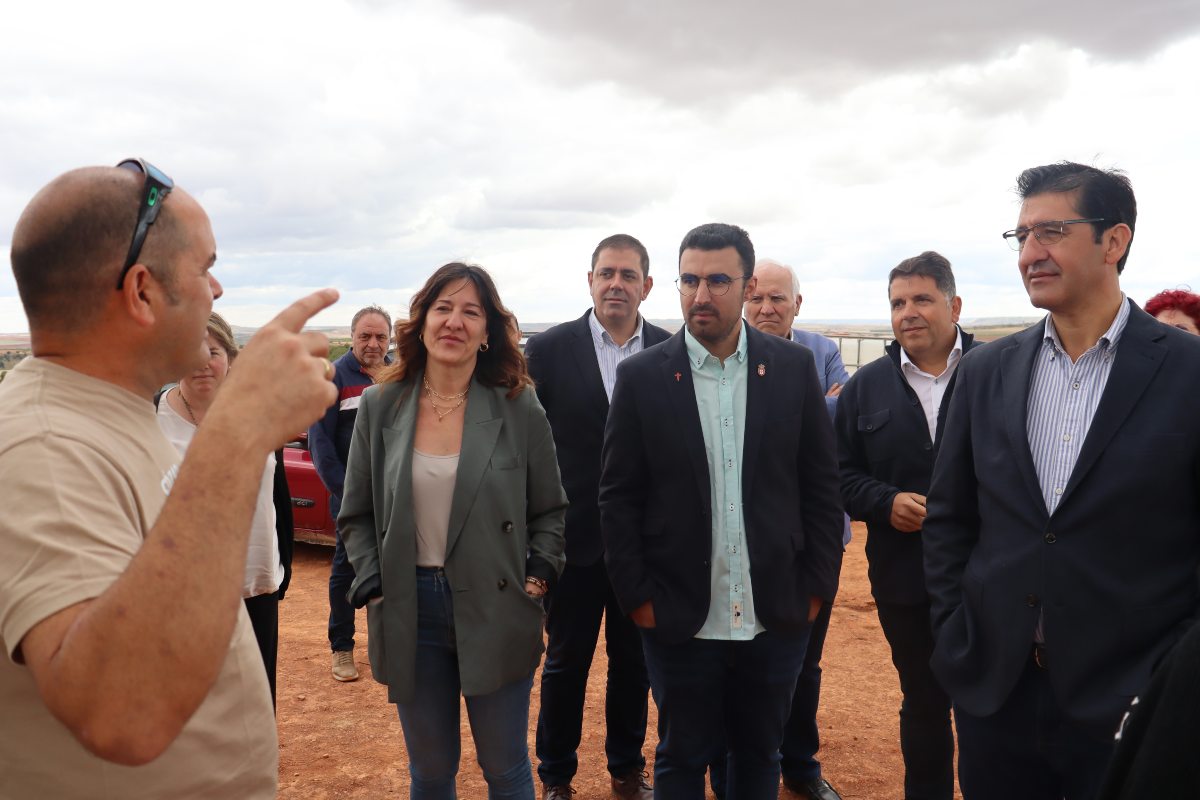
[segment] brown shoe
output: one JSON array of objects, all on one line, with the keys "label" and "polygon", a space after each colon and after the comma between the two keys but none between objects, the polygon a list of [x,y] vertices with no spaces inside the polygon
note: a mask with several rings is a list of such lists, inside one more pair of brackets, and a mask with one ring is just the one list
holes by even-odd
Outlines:
[{"label": "brown shoe", "polygon": [[613,796],[625,800],[653,800],[653,788],[647,781],[647,773],[639,770],[619,776],[612,776],[611,783]]},{"label": "brown shoe", "polygon": [[352,649],[348,651],[332,651],[332,675],[337,681],[344,682],[351,682],[359,679],[359,673],[354,661],[354,653]]},{"label": "brown shoe", "polygon": [[543,784],[542,795],[543,800],[569,800],[576,792],[570,784],[560,785],[553,785]]}]

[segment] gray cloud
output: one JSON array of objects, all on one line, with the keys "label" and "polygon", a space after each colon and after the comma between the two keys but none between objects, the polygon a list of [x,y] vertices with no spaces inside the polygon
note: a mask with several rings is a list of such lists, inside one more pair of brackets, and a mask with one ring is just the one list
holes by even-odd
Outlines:
[{"label": "gray cloud", "polygon": [[479,15],[499,16],[526,26],[530,34],[521,54],[545,59],[548,72],[566,82],[616,82],[682,105],[782,86],[806,95],[826,97],[884,73],[924,72],[953,65],[979,63],[1012,53],[1021,44],[1038,40],[1066,49],[1080,49],[1101,60],[1137,59],[1200,30],[1200,4],[1187,0],[1148,0],[1136,4],[1123,0],[1064,0],[1049,7],[1040,0],[981,3],[941,0],[897,6],[889,2],[810,3],[750,0],[734,5],[718,0],[667,0],[655,3],[621,0],[600,3],[553,0],[453,0]]}]

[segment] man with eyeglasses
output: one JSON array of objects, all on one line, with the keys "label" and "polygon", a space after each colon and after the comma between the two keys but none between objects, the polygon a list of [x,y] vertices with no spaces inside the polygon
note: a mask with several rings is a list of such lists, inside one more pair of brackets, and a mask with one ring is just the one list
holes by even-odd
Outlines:
[{"label": "man with eyeglasses", "polygon": [[593,305],[581,318],[549,328],[529,339],[524,352],[552,429],[563,485],[569,500],[566,522],[566,567],[547,599],[547,651],[542,673],[536,744],[544,800],[568,800],[574,792],[571,784],[578,768],[577,751],[581,740],[587,681],[603,618],[608,666],[605,699],[605,750],[614,796],[628,798],[650,798],[653,792],[644,777],[645,759],[642,751],[646,734],[649,685],[637,627],[620,611],[605,568],[597,503],[601,447],[618,365],[627,358],[670,337],[669,332],[644,320],[638,310],[653,286],[646,247],[632,235],[617,234],[604,238],[592,252],[588,283]]},{"label": "man with eyeglasses", "polygon": [[714,222],[692,230],[681,241],[677,282],[686,326],[670,339],[621,363],[605,432],[599,502],[606,561],[617,601],[641,631],[651,686],[659,712],[659,741],[654,770],[656,797],[702,799],[706,768],[728,748],[728,792],[739,799],[776,798],[779,788],[779,750],[812,621],[836,592],[842,554],[843,517],[839,503],[833,433],[811,351],[755,330],[741,319],[742,306],[755,290],[753,245],[744,229]]},{"label": "man with eyeglasses", "polygon": [[[760,331],[798,343],[812,350],[829,415],[834,416],[842,387],[849,377],[836,342],[820,334],[792,327],[803,301],[795,271],[790,266],[768,259],[759,259],[754,268],[756,287],[744,306],[745,318],[749,324]],[[822,774],[821,764],[816,757],[820,744],[816,715],[819,704],[821,677],[821,658],[831,616],[832,603],[823,603],[812,629],[781,747],[781,773],[784,787],[805,800],[840,800],[840,796]],[[722,757],[710,767],[710,779],[714,794],[721,800],[725,797],[725,763]],[[850,541],[850,525],[848,516],[844,524],[843,547]]]},{"label": "man with eyeglasses", "polygon": [[848,514],[867,523],[866,549],[870,583],[880,625],[888,643],[902,693],[899,725],[906,800],[951,800],[954,793],[953,762],[954,748],[949,699],[929,667],[933,643],[923,564],[923,529],[929,485],[955,385],[959,360],[975,346],[972,335],[957,327],[961,306],[950,262],[939,253],[930,250],[900,262],[888,275],[888,297],[895,340],[887,346],[885,355],[861,367],[847,383],[841,397],[836,424],[843,498]]},{"label": "man with eyeglasses", "polygon": [[[351,348],[333,363],[333,382],[338,394],[337,399],[308,430],[308,441],[314,468],[330,495],[329,509],[335,526],[344,489],[346,465],[361,395],[374,381],[374,373],[392,360],[387,356],[392,324],[390,315],[379,305],[371,305],[358,310],[351,319]],[[355,577],[339,532],[335,532],[336,540],[328,584],[329,612],[327,631],[331,652],[331,675],[338,682],[352,682],[360,677],[354,658],[355,612],[347,597]]]},{"label": "man with eyeglasses", "polygon": [[1200,606],[1196,575],[1200,557],[1200,420],[1194,402],[1200,394],[1200,340],[1159,323],[1123,296],[1119,281],[1134,234],[1137,204],[1129,180],[1119,172],[1064,162],[1025,170],[1016,183],[1022,202],[1016,228],[1003,235],[1019,249],[1018,268],[1032,304],[1049,312],[1043,322],[963,356],[934,472],[922,538],[935,641],[932,668],[954,704],[959,746],[959,779],[966,800],[1020,797],[1032,800],[1095,798],[1112,749],[1114,732],[1131,699],[1147,685],[1151,672],[1196,617]]},{"label": "man with eyeglasses", "polygon": [[266,456],[319,415],[332,398],[324,335],[300,333],[305,321],[338,297],[332,289],[312,294],[286,309],[250,340],[182,461],[156,425],[153,397],[160,386],[204,362],[206,323],[221,287],[210,271],[217,257],[209,219],[196,201],[145,161],[131,160],[116,168],[80,168],[56,178],[32,199],[13,230],[11,262],[30,330],[33,355],[15,368],[0,387],[0,480],[6,498],[0,512],[0,640],[6,657],[0,660],[0,793],[10,797],[275,797],[279,754],[270,691],[241,593],[250,523]]}]

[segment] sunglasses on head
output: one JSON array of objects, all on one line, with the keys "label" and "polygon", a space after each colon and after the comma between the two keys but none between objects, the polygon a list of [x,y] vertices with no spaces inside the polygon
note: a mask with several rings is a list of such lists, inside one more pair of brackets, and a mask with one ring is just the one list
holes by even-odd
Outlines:
[{"label": "sunglasses on head", "polygon": [[136,226],[128,253],[117,284],[117,290],[122,288],[125,276],[137,261],[150,227],[156,220],[163,201],[172,189],[174,184],[171,178],[157,168],[140,158],[122,160],[116,167],[143,173],[145,176]]}]

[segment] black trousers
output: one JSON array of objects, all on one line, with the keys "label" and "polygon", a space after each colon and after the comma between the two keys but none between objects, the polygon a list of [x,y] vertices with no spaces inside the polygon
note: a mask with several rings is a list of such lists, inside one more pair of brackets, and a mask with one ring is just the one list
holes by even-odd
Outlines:
[{"label": "black trousers", "polygon": [[929,604],[894,604],[877,601],[878,618],[891,650],[892,660],[898,674],[903,697],[900,712],[900,741],[905,770],[905,800],[950,800],[953,796],[953,764],[954,742],[950,718],[950,700],[935,678],[929,663],[933,650]]},{"label": "black trousers", "polygon": [[243,599],[247,610],[264,664],[274,707],[276,698],[276,675],[278,640],[278,616],[279,600],[276,592]]},{"label": "black trousers", "polygon": [[608,666],[605,706],[607,769],[618,776],[644,769],[646,761],[642,752],[646,734],[649,685],[640,635],[631,620],[620,611],[603,563],[583,566],[567,564],[547,603],[547,651],[541,679],[540,704],[536,735],[539,779],[547,785],[570,784],[578,768],[577,751],[581,738],[587,680],[603,618]]},{"label": "black trousers", "polygon": [[[1106,768],[1114,750],[1117,719],[1108,724],[1088,724],[1069,718],[1058,705],[1047,671],[1036,665],[1031,656],[1018,683],[1001,708],[989,717],[975,717],[956,707],[955,712],[959,741],[959,776],[964,800],[1007,800],[1016,796],[1026,800],[1094,800],[1099,794]],[[1145,797],[1195,797],[1180,786],[1178,792]],[[1053,650],[1044,661],[1052,667]]]}]

